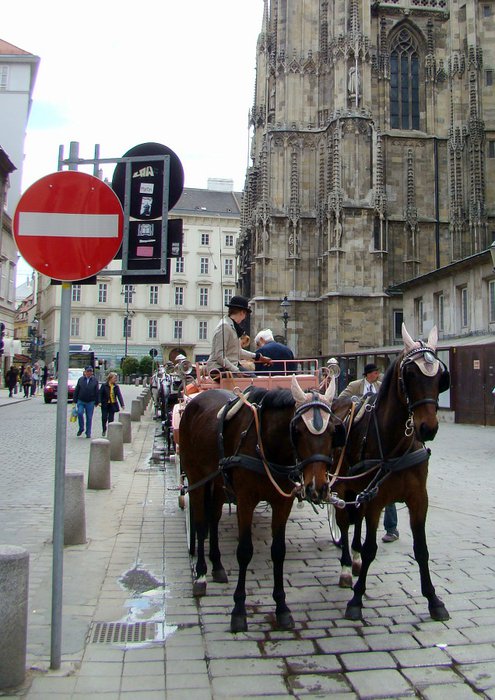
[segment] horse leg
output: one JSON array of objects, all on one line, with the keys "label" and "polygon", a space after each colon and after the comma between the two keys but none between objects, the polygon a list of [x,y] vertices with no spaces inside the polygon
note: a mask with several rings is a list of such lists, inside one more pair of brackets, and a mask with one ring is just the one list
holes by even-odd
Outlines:
[{"label": "horse leg", "polygon": [[366,589],[366,579],[369,568],[376,556],[377,548],[376,536],[380,511],[379,509],[372,517],[367,515],[366,522],[366,535],[364,543],[362,547],[362,563],[359,575],[353,589],[354,595],[347,605],[345,617],[347,619],[356,621],[362,619],[362,599]]},{"label": "horse leg", "polygon": [[429,553],[427,545],[425,529],[428,498],[426,493],[423,512],[419,512],[408,504],[410,512],[410,522],[413,539],[413,547],[414,555],[419,567],[420,573],[421,589],[423,596],[427,598],[429,610],[432,619],[436,621],[445,621],[451,618],[445,606],[435,593],[435,589],[431,580],[429,568]]},{"label": "horse leg", "polygon": [[231,614],[231,622],[230,629],[232,633],[242,632],[247,631],[247,616],[245,604],[246,596],[246,592],[245,585],[247,568],[252,558],[253,553],[252,534],[252,524],[254,505],[245,503],[238,499],[237,512],[239,532],[239,536],[237,550],[236,554],[239,567],[239,571],[237,585],[234,594],[234,607]]},{"label": "horse leg", "polygon": [[351,548],[352,546],[352,575],[359,576],[362,566],[361,551],[362,553],[362,526],[363,520],[362,515],[358,514],[354,523],[354,533]]},{"label": "horse leg", "polygon": [[339,587],[344,588],[352,588],[352,578],[351,567],[352,561],[349,546],[349,519],[347,509],[342,510],[337,510],[336,515],[337,523],[341,533],[341,539],[340,539],[342,551],[341,558],[340,557],[341,570],[339,580]]},{"label": "horse leg", "polygon": [[295,625],[291,612],[286,603],[283,574],[286,551],[286,544],[285,537],[287,520],[289,516],[292,504],[292,500],[287,503],[285,502],[278,507],[276,503],[272,503],[272,537],[271,554],[273,565],[274,585],[273,592],[273,596],[276,606],[276,620],[278,629],[287,630],[293,629]]},{"label": "horse leg", "polygon": [[219,536],[218,538],[219,523],[222,514],[224,498],[223,493],[223,489],[214,486],[212,495],[213,503],[210,509],[209,536],[209,558],[212,564],[212,577],[214,582],[221,583],[228,583],[228,577],[221,561],[221,555],[219,547]]},{"label": "horse leg", "polygon": [[201,597],[205,595],[207,586],[206,577],[207,567],[205,555],[205,540],[208,533],[208,529],[205,514],[206,498],[206,494],[200,493],[206,490],[202,487],[189,494],[191,508],[196,532],[197,542],[197,556],[195,570],[195,579],[193,583],[193,597]]}]

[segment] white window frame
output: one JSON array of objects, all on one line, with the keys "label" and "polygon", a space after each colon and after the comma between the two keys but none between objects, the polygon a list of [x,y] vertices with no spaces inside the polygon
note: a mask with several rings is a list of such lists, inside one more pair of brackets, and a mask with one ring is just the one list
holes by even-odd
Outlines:
[{"label": "white window frame", "polygon": [[234,295],[234,290],[231,288],[224,288],[223,293],[224,302],[224,306],[226,306],[230,301]]},{"label": "white window frame", "polygon": [[204,341],[208,340],[208,321],[204,320],[200,320],[198,323],[198,338],[200,341]]},{"label": "white window frame", "polygon": [[225,236],[225,247],[234,247],[234,234],[228,233],[226,233]]},{"label": "white window frame", "polygon": [[175,272],[181,274],[179,273],[184,273],[185,269],[185,260],[183,256],[176,258]]},{"label": "white window frame", "polygon": [[210,244],[210,233],[208,232],[200,232],[200,245],[203,246],[209,246]]},{"label": "white window frame", "polygon": [[174,340],[182,340],[183,338],[183,322],[184,321],[175,319],[174,321],[174,325],[173,336]]},{"label": "white window frame", "polygon": [[201,257],[200,260],[200,274],[204,274],[205,275],[209,274],[209,258],[207,257]]},{"label": "white window frame", "polygon": [[130,316],[124,316],[123,319],[122,332],[122,336],[125,340],[126,336],[128,339],[132,337],[132,317]]},{"label": "white window frame", "polygon": [[73,284],[71,288],[71,298],[72,302],[79,302],[81,301],[81,297],[82,285],[80,284]]},{"label": "white window frame", "polygon": [[0,64],[0,91],[5,91],[8,89],[9,77],[9,66],[7,65],[2,64],[1,66]]},{"label": "white window frame", "polygon": [[184,287],[182,286],[175,286],[174,289],[174,305],[177,306],[183,306],[184,304]]},{"label": "white window frame", "polygon": [[106,283],[99,283],[98,286],[98,303],[106,303],[108,298],[108,284]]},{"label": "white window frame", "polygon": [[106,323],[107,319],[104,317],[99,317],[101,318],[97,318],[96,331],[96,337],[99,338],[105,338],[106,336]]},{"label": "white window frame", "polygon": [[76,316],[71,316],[70,327],[70,337],[80,337],[80,317]]},{"label": "white window frame", "polygon": [[159,286],[157,285],[150,285],[149,292],[149,304],[152,305],[156,305],[158,304],[159,296]]},{"label": "white window frame", "polygon": [[467,285],[460,288],[460,314],[461,328],[468,328],[469,324],[469,298]]},{"label": "white window frame", "polygon": [[209,301],[209,288],[207,287],[200,287],[199,290],[199,306],[202,307],[208,307]]},{"label": "white window frame", "polygon": [[158,337],[158,323],[157,319],[148,319],[148,339],[157,339]]},{"label": "white window frame", "polygon": [[234,262],[233,258],[226,258],[224,261],[224,275],[227,276],[232,276],[234,273]]}]

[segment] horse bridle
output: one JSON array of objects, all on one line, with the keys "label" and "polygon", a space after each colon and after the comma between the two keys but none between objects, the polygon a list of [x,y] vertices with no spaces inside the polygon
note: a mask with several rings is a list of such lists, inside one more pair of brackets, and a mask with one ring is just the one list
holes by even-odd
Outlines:
[{"label": "horse bridle", "polygon": [[415,362],[414,358],[420,354],[424,357],[427,355],[431,356],[427,359],[435,360],[439,362],[441,374],[438,390],[439,394],[447,390],[450,385],[450,375],[446,365],[437,355],[434,349],[419,341],[422,345],[411,350],[405,354],[400,363],[399,370],[399,380],[400,386],[405,397],[409,415],[412,415],[414,409],[423,404],[434,404],[438,410],[438,398],[426,397],[412,403],[406,385],[404,373],[404,368]]},{"label": "horse bridle", "polygon": [[295,426],[297,421],[309,410],[313,409],[316,420],[317,411],[321,410],[327,413],[331,416],[335,416],[330,405],[319,400],[314,395],[311,401],[301,404],[295,411],[290,423],[289,429],[291,445],[293,449],[296,460],[296,467],[300,476],[305,466],[313,462],[324,462],[331,466],[334,460],[329,456],[321,454],[315,454],[302,460],[298,458],[295,436]]}]

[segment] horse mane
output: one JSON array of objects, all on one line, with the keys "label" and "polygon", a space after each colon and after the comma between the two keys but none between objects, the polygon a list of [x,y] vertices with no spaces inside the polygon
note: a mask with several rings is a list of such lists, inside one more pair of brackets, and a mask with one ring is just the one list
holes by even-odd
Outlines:
[{"label": "horse mane", "polygon": [[376,398],[375,407],[379,405],[381,400],[388,396],[391,387],[393,383],[393,379],[395,374],[396,367],[402,356],[399,356],[391,363],[385,372],[384,376]]},{"label": "horse mane", "polygon": [[267,391],[262,401],[261,406],[263,410],[281,410],[294,407],[295,405],[295,400],[290,390],[284,389],[272,389]]}]

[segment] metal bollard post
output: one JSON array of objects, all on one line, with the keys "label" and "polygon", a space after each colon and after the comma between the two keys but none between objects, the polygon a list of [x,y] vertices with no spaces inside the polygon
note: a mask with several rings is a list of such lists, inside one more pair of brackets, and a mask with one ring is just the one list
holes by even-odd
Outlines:
[{"label": "metal bollard post", "polygon": [[84,494],[84,476],[83,472],[73,470],[65,472],[65,497],[64,520],[64,545],[71,545],[86,544],[86,539],[85,503]]},{"label": "metal bollard post", "polygon": [[131,421],[136,422],[140,422],[142,413],[142,409],[141,411],[142,406],[141,401],[137,399],[135,399],[131,401]]},{"label": "metal bollard post", "polygon": [[8,545],[0,545],[0,619],[2,623],[2,631],[0,635],[0,689],[18,686],[24,682],[26,673],[26,659],[28,604],[29,554],[24,548]]},{"label": "metal bollard post", "polygon": [[87,488],[96,490],[111,489],[110,443],[108,439],[92,439],[90,449],[88,475],[88,481]]},{"label": "metal bollard post", "polygon": [[132,443],[132,436],[131,417],[130,413],[126,412],[119,412],[119,421],[123,427],[123,444]]},{"label": "metal bollard post", "polygon": [[110,446],[110,459],[116,461],[123,461],[124,457],[123,440],[123,425],[119,422],[113,422],[108,424],[107,429],[107,433]]}]

